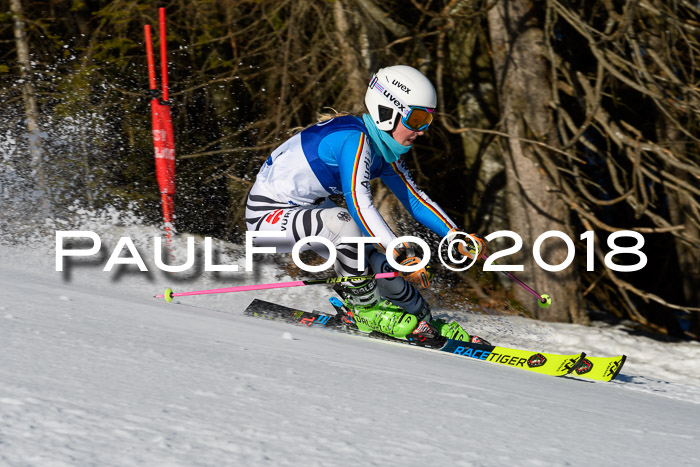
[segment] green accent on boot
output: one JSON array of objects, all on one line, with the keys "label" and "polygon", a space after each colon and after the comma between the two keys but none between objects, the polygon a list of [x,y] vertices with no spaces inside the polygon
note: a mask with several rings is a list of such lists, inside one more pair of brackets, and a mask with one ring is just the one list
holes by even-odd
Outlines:
[{"label": "green accent on boot", "polygon": [[415,316],[407,313],[401,308],[392,304],[387,299],[375,305],[367,307],[358,306],[354,307],[354,318],[359,330],[365,332],[377,331],[381,333],[397,338],[403,338],[417,327],[418,321]]},{"label": "green accent on boot", "polygon": [[468,342],[470,341],[470,336],[462,327],[458,322],[454,321],[447,323],[442,319],[435,319],[429,323],[439,331],[441,336],[451,339]]}]

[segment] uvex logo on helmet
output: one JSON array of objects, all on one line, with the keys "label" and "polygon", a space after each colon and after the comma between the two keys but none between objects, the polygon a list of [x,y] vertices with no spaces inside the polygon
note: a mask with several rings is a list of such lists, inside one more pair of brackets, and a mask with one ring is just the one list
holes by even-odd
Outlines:
[{"label": "uvex logo on helmet", "polygon": [[399,80],[394,79],[392,82],[392,84],[408,94],[410,94],[411,89],[409,88],[405,85],[398,81]]},{"label": "uvex logo on helmet", "polygon": [[388,91],[384,89],[383,93],[393,105],[398,108],[400,112],[404,113],[406,112],[404,104],[402,103],[396,98]]}]

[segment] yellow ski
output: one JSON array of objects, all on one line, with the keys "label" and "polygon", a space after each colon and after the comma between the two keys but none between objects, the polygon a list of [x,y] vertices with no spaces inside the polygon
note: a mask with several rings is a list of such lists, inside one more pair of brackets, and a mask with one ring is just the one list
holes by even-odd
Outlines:
[{"label": "yellow ski", "polygon": [[588,379],[603,381],[611,381],[617,377],[626,360],[626,355],[621,355],[614,357],[585,357],[581,363],[576,367],[572,375]]},{"label": "yellow ski", "polygon": [[471,343],[453,340],[448,340],[444,347],[437,349],[441,351],[485,361],[495,363],[553,376],[563,376],[571,373],[582,364],[585,358],[585,353],[568,355],[555,354],[518,349],[512,349],[504,347]]}]

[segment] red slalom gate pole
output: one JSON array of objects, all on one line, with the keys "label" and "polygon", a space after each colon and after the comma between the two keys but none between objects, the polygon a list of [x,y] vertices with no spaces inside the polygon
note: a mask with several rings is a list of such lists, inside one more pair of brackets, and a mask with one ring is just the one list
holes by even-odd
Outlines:
[{"label": "red slalom gate pole", "polygon": [[144,26],[149,79],[149,92],[151,97],[152,129],[155,157],[156,175],[161,196],[164,226],[168,245],[170,245],[173,227],[174,211],[175,179],[175,154],[174,133],[172,124],[167,71],[167,51],[165,9],[159,8],[160,56],[162,94],[159,100],[150,25]]},{"label": "red slalom gate pole", "polygon": [[165,8],[159,8],[160,43],[161,73],[162,98],[165,103],[169,103],[169,92],[167,72],[167,50],[166,29]]}]

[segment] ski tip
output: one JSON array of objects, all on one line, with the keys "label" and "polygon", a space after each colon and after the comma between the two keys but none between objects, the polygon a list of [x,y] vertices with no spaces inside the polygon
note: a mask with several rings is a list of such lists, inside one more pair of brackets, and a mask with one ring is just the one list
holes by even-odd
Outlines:
[{"label": "ski tip", "polygon": [[173,291],[171,288],[167,288],[162,296],[164,299],[165,297],[165,301],[169,303],[172,302],[173,298]]},{"label": "ski tip", "polygon": [[542,300],[540,302],[538,299],[538,305],[542,308],[547,308],[551,306],[552,300],[551,296],[547,294],[542,294],[541,296]]}]

